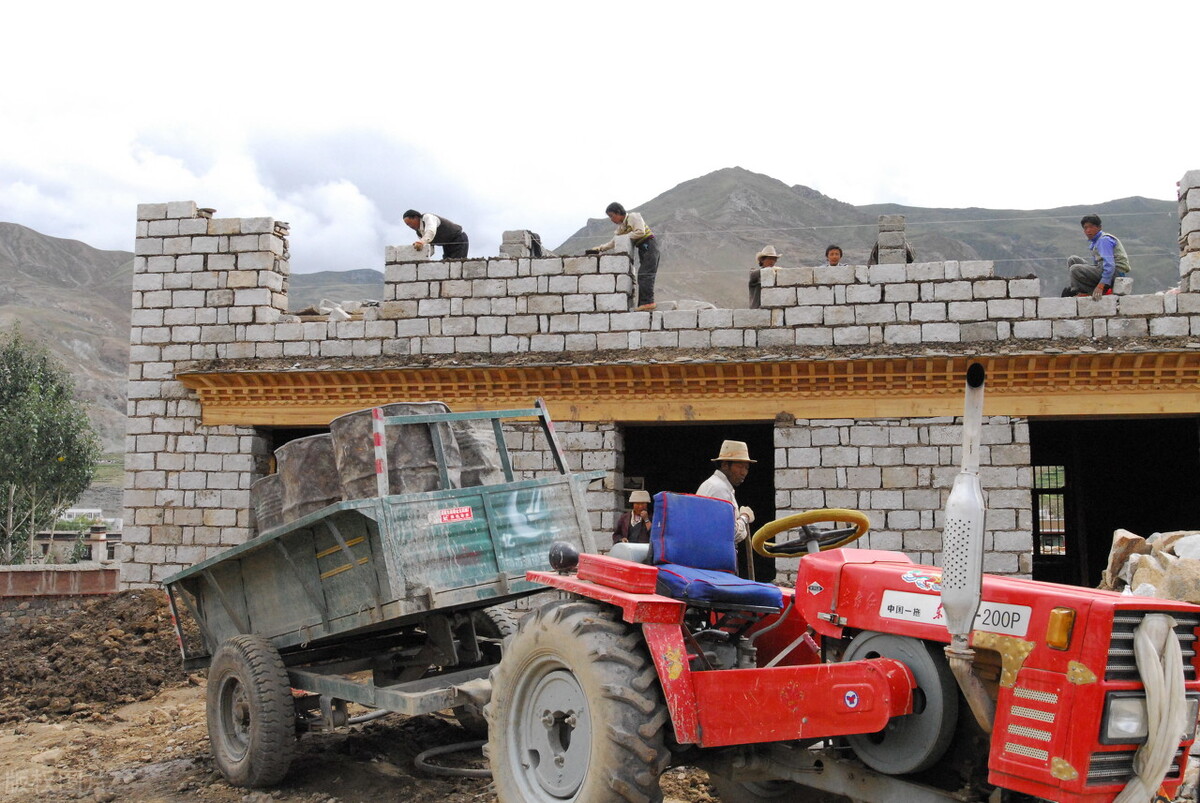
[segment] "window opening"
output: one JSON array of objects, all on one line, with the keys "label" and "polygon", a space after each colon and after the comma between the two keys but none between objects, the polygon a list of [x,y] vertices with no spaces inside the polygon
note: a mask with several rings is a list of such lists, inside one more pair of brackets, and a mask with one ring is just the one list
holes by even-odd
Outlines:
[{"label": "window opening", "polygon": [[1062,556],[1067,554],[1065,532],[1065,466],[1034,466],[1034,487],[1035,537],[1034,542],[1036,554]]}]

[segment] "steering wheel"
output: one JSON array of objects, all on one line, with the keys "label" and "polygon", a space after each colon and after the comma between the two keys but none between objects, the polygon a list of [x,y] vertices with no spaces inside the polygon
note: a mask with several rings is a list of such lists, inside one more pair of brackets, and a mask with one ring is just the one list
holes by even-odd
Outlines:
[{"label": "steering wheel", "polygon": [[[766,557],[793,557],[815,551],[823,551],[844,546],[858,539],[868,531],[870,526],[868,516],[860,511],[847,509],[818,509],[795,514],[767,523],[753,534],[751,544],[755,552]],[[801,526],[805,534],[803,538],[777,544],[771,540],[776,534]],[[841,523],[848,522],[852,526],[825,530],[816,529],[809,526],[819,522]],[[809,544],[815,544],[818,549],[813,549]]]}]

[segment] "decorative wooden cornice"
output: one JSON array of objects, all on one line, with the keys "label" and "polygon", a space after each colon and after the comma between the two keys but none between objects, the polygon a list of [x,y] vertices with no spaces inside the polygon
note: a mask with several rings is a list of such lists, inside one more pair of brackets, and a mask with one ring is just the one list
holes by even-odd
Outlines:
[{"label": "decorative wooden cornice", "polygon": [[987,367],[986,415],[1047,416],[1200,414],[1200,352],[1184,351],[1126,353],[1107,352],[982,356],[873,357],[839,360],[810,359],[743,362],[612,363],[583,365],[402,367],[361,370],[213,371],[181,373],[176,378],[199,395],[205,425],[322,426],[344,413],[392,401],[443,400],[457,411],[527,407],[535,397],[544,397],[557,420],[644,422],[709,422],[770,420],[780,414],[821,419],[960,415],[966,366],[976,360]]}]

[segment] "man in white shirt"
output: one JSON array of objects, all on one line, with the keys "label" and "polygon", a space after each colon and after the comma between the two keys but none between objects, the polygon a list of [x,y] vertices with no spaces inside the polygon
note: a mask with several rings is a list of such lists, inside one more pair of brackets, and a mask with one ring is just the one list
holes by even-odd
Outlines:
[{"label": "man in white shirt", "polygon": [[716,471],[698,487],[695,495],[719,498],[729,502],[735,507],[735,543],[746,542],[745,557],[739,556],[739,573],[751,579],[756,579],[756,573],[763,575],[760,579],[769,583],[774,577],[773,559],[754,559],[748,542],[749,526],[754,520],[754,514],[751,508],[737,505],[735,488],[741,485],[747,477],[751,464],[757,462],[749,458],[748,447],[745,442],[724,440],[718,456],[710,461],[716,464]]},{"label": "man in white shirt", "polygon": [[403,214],[404,223],[418,233],[419,239],[412,244],[415,249],[422,250],[436,245],[442,247],[442,259],[467,259],[469,245],[469,238],[461,226],[448,219],[431,214],[423,214],[416,210],[410,209]]}]

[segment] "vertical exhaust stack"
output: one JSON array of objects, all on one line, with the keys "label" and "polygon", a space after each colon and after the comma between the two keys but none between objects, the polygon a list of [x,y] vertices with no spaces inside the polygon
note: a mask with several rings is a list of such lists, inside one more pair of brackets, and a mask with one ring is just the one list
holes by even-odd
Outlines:
[{"label": "vertical exhaust stack", "polygon": [[992,729],[995,704],[980,680],[972,671],[974,652],[969,646],[969,638],[981,599],[984,521],[985,509],[979,475],[985,368],[979,363],[972,363],[967,369],[965,398],[962,467],[955,480],[946,505],[943,540],[942,604],[951,640],[945,651],[954,675],[980,726],[989,734]]}]

